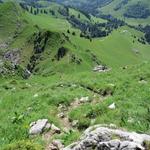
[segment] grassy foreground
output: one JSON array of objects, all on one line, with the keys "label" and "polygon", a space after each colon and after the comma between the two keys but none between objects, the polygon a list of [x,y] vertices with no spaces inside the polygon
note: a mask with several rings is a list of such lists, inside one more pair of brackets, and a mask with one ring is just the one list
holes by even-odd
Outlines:
[{"label": "grassy foreground", "polygon": [[[46,77],[38,76],[34,76],[27,80],[22,80],[17,78],[11,79],[1,79],[0,86],[0,112],[1,110],[0,116],[1,120],[0,125],[0,145],[2,146],[22,140],[39,141],[40,144],[44,145],[41,137],[32,138],[28,137],[29,123],[40,118],[48,118],[50,122],[54,123],[63,130],[64,127],[59,117],[57,117],[59,104],[63,104],[70,108],[71,102],[75,101],[75,98],[79,98],[87,96],[91,99],[91,103],[84,104],[74,109],[72,109],[68,112],[70,120],[79,120],[78,126],[73,133],[60,135],[66,145],[77,139],[84,129],[93,124],[101,124],[105,123],[108,124],[112,123],[118,125],[119,127],[123,127],[133,131],[150,133],[150,110],[149,95],[148,95],[150,87],[150,72],[149,74],[150,64],[144,63],[138,65],[130,66],[125,69],[120,68],[116,70],[112,69],[110,72],[104,73],[99,73],[87,72],[72,74],[58,74],[54,76]],[[112,103],[116,103],[116,109],[111,110],[107,107]],[[89,91],[86,87],[93,89],[96,93]],[[96,101],[96,104],[93,102]]]}]

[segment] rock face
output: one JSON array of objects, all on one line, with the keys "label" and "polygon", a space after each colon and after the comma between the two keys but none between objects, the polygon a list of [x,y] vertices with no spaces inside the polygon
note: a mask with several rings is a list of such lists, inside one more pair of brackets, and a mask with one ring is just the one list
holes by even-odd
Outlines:
[{"label": "rock face", "polygon": [[119,129],[114,128],[115,126],[97,125],[96,125],[89,128],[85,131],[83,135],[78,142],[74,143],[63,149],[64,150],[145,150],[144,143],[144,141],[150,141],[150,135],[143,134],[139,134],[134,132],[129,132]]},{"label": "rock face", "polygon": [[31,135],[34,135],[42,133],[44,130],[52,128],[51,127],[51,125],[49,124],[47,119],[39,119],[38,121],[34,122],[31,123],[30,126],[31,127],[29,131],[30,136]]},{"label": "rock face", "polygon": [[20,50],[18,49],[13,49],[9,51],[7,51],[4,55],[4,59],[8,60],[14,65],[15,65],[19,64],[20,58]]}]

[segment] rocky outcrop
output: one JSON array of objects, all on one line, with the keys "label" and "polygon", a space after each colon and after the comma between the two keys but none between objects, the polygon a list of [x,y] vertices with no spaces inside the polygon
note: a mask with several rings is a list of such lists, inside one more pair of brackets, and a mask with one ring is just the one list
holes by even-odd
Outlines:
[{"label": "rocky outcrop", "polygon": [[9,51],[7,51],[4,55],[4,59],[9,61],[13,64],[11,65],[18,65],[20,60],[20,50],[18,49],[13,49]]},{"label": "rocky outcrop", "polygon": [[48,121],[48,119],[40,119],[34,122],[30,123],[29,135],[36,135],[41,134],[45,131],[51,130],[54,135],[56,133],[59,134],[61,133],[61,130],[53,124],[50,124]]},{"label": "rocky outcrop", "polygon": [[0,50],[3,50],[8,49],[8,44],[6,43],[0,43]]},{"label": "rocky outcrop", "polygon": [[32,122],[30,125],[31,129],[30,127],[29,133],[30,135],[34,135],[39,134],[43,132],[44,132],[44,130],[52,128],[51,127],[51,125],[49,124],[47,119],[40,119],[35,122]]},{"label": "rocky outcrop", "polygon": [[113,125],[108,126],[104,125],[96,125],[87,129],[82,136],[78,142],[74,143],[63,149],[64,150],[145,150],[144,143],[146,141],[150,141],[150,135],[143,134],[139,134],[134,132],[129,132],[124,130],[118,129]]},{"label": "rocky outcrop", "polygon": [[27,65],[26,69],[30,71],[32,73],[37,64],[40,59],[42,54],[45,50],[46,44],[47,46],[48,41],[51,37],[53,33],[49,31],[42,31],[44,32],[40,32],[36,34],[35,33],[34,42],[33,55],[31,56],[28,64]]},{"label": "rocky outcrop", "polygon": [[35,54],[38,54],[43,52],[47,43],[48,39],[51,37],[52,33],[50,31],[46,31],[44,32],[39,32],[36,36],[34,42],[34,50]]}]

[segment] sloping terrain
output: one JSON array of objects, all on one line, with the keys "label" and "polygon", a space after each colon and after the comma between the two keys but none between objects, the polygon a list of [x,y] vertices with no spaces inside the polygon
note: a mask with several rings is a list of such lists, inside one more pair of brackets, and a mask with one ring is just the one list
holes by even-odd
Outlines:
[{"label": "sloping terrain", "polygon": [[[0,3],[0,96],[0,147],[3,150],[25,150],[29,149],[34,150],[50,149],[49,147],[54,139],[61,139],[63,144],[66,146],[78,140],[83,131],[91,125],[100,124],[115,124],[119,127],[125,128],[132,131],[150,133],[149,103],[150,75],[149,71],[150,67],[149,61],[150,59],[150,45],[146,41],[144,33],[142,29],[121,22],[116,19],[112,20],[97,17],[78,10],[78,8],[67,7],[53,2],[51,3],[42,1],[38,1],[38,7],[27,3],[14,3],[12,2]],[[53,129],[49,127],[38,135],[30,135],[29,130],[37,123],[39,119],[48,119],[49,125],[53,125]],[[103,1],[106,5],[99,10],[104,12],[109,8],[113,9],[112,14],[116,15],[112,5],[116,0],[112,2]],[[104,33],[101,31],[106,31],[105,36],[98,35],[92,37],[96,32]],[[144,24],[148,23],[145,17]],[[119,9],[121,16],[121,12],[123,8]]]},{"label": "sloping terrain", "polygon": [[0,32],[1,32],[0,36],[1,40],[3,37],[4,39],[9,37],[11,35],[16,34],[13,32],[18,32],[18,30],[22,27],[20,26],[24,23],[22,23],[22,11],[23,11],[19,6],[14,4],[15,3],[6,3],[8,4],[2,3],[4,4],[0,4],[0,22],[1,20],[0,28]]},{"label": "sloping terrain", "polygon": [[81,1],[76,0],[70,1],[66,0],[60,1],[59,0],[57,1],[66,5],[71,5],[71,6],[79,8],[79,9],[92,14],[100,16],[103,14],[107,15],[111,15],[122,20],[124,20],[128,23],[134,25],[142,24],[145,25],[145,24],[150,22],[150,2],[147,0],[112,0],[100,0],[90,1],[86,0],[81,2]]},{"label": "sloping terrain", "polygon": [[[6,33],[0,35],[6,35],[10,33],[5,28],[11,29],[15,34],[12,38],[7,51],[13,49],[19,49],[21,53],[20,58],[20,63],[24,68],[30,65],[35,65],[36,71],[40,73],[46,72],[54,72],[62,67],[62,65],[69,65],[68,69],[74,70],[74,68],[79,69],[90,70],[97,64],[95,60],[94,62],[92,56],[95,55],[98,62],[104,64],[108,65],[111,67],[117,67],[129,64],[134,64],[143,60],[149,60],[148,53],[149,53],[148,49],[149,45],[148,44],[144,45],[137,40],[142,37],[143,37],[143,33],[130,28],[126,26],[120,28],[113,32],[110,36],[99,39],[92,39],[92,41],[80,36],[80,30],[72,27],[70,23],[62,16],[57,14],[53,16],[49,14],[44,14],[40,13],[36,15],[30,13],[22,9],[21,14],[22,15],[20,25],[21,32],[15,33],[18,23],[10,24],[15,27],[9,27],[9,18],[7,21],[8,23],[3,26],[6,27],[1,30]],[[63,58],[58,61],[56,57],[60,47],[65,47],[67,50]],[[4,7],[10,5],[9,11],[7,16],[13,17],[16,19],[17,17],[11,15],[13,9],[19,7],[19,11],[21,9],[18,5],[14,7],[12,3],[7,3],[0,7]],[[80,15],[79,21],[80,20],[87,22],[90,20],[84,15]],[[40,38],[38,40],[46,38],[46,42],[39,41],[37,48],[35,48],[35,44],[37,43],[36,38]],[[50,31],[51,33],[50,37],[38,37],[42,35],[47,36],[44,34]],[[37,58],[36,64],[31,64],[33,57]],[[39,47],[43,47],[39,53],[36,53],[36,49],[41,48]],[[4,23],[7,22],[3,18],[5,17],[1,17]],[[71,11],[70,9],[70,13],[76,13]],[[2,37],[1,40],[6,39]],[[3,9],[1,9],[1,10],[3,14]],[[49,63],[52,64],[49,67]],[[15,21],[13,18],[11,20]],[[117,41],[121,41],[118,43]]]}]

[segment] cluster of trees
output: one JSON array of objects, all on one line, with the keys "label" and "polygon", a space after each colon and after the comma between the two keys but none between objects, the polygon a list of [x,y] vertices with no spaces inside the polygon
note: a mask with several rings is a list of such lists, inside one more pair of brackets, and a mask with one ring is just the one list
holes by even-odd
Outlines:
[{"label": "cluster of trees", "polygon": [[[40,14],[38,13],[44,14],[42,13],[46,14],[50,13],[51,15],[55,16],[55,11],[50,9],[49,10],[47,9],[41,8],[40,6],[32,5],[28,5],[28,3],[20,3],[20,6],[25,10],[35,15]],[[66,6],[62,7],[59,7],[58,12],[59,13],[63,16],[68,17],[69,15],[69,8]]]},{"label": "cluster of trees", "polygon": [[150,25],[146,25],[148,26],[145,26],[144,30],[145,34],[145,38],[148,43],[150,44]]},{"label": "cluster of trees", "polygon": [[138,4],[132,5],[130,6],[124,14],[125,17],[132,18],[148,18],[150,15],[150,10],[147,6],[140,2],[136,3]]},{"label": "cluster of trees", "polygon": [[68,17],[69,15],[69,8],[66,6],[65,5],[62,9],[61,6],[58,10],[59,13],[63,16]]},{"label": "cluster of trees", "polygon": [[124,22],[120,20],[116,19],[113,19],[113,22],[112,20],[107,22],[108,23],[97,23],[93,24],[89,22],[82,22],[77,18],[74,16],[70,16],[72,17],[68,18],[68,21],[75,27],[80,29],[81,31],[80,37],[81,35],[81,37],[85,37],[91,39],[89,38],[104,37],[108,35],[108,34],[112,32],[113,29],[117,29],[120,26],[124,25]]},{"label": "cluster of trees", "polygon": [[[140,38],[138,38],[138,42],[142,43],[143,44],[149,43],[150,45],[150,25],[143,26],[139,24],[138,26],[134,26],[126,24],[131,28],[132,28],[136,30],[138,30],[144,33],[144,36]],[[134,38],[136,38],[135,36]]]},{"label": "cluster of trees", "polygon": [[27,4],[23,3],[20,3],[20,6],[25,10],[31,13],[32,14],[36,15],[39,14],[46,14],[51,13],[49,14],[55,15],[55,11],[53,10],[48,10],[41,8],[30,6],[30,8]]},{"label": "cluster of trees", "polygon": [[138,38],[138,42],[143,43],[141,44],[146,44],[146,41],[144,37],[140,37],[142,38]]},{"label": "cluster of trees", "polygon": [[34,8],[31,6],[30,10],[28,10],[29,12],[35,15],[40,14],[48,14],[48,11],[44,9]]}]

